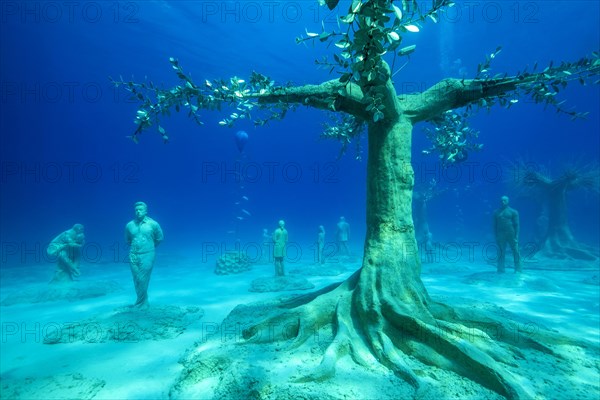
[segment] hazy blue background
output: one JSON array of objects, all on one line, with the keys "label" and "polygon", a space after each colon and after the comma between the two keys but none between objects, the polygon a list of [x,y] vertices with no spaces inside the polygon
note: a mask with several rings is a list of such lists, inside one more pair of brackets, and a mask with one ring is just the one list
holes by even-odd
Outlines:
[{"label": "hazy blue background", "polygon": [[[353,251],[360,252],[364,235],[366,161],[355,161],[353,148],[338,161],[339,144],[318,140],[326,113],[300,108],[283,120],[257,129],[247,122],[228,130],[216,124],[225,114],[202,112],[206,125],[200,128],[181,114],[164,121],[172,140],[165,146],[157,134],[145,133],[137,146],[125,137],[133,132],[136,104],[128,101],[125,91],[112,89],[108,77],[141,80],[146,76],[155,83],[178,84],[167,59],[174,56],[196,80],[249,76],[255,70],[280,82],[315,83],[335,77],[315,67],[314,61],[330,51],[320,42],[313,46],[296,45],[294,39],[306,30],[319,32],[322,18],[327,29],[335,27],[335,15],[307,0],[265,2],[177,1],[67,2],[6,1],[1,3],[1,173],[0,216],[3,266],[8,267],[35,262],[50,239],[76,222],[85,224],[88,242],[99,245],[90,249],[89,260],[99,248],[104,261],[121,255],[124,224],[131,219],[133,202],[144,199],[149,205],[150,215],[162,224],[166,237],[163,252],[201,255],[203,242],[234,243],[228,232],[235,217],[236,183],[233,175],[208,175],[213,167],[232,169],[238,153],[234,143],[234,132],[244,129],[250,134],[245,161],[260,166],[261,177],[244,188],[251,217],[239,227],[243,243],[260,240],[262,228],[275,229],[278,218],[286,219],[291,241],[299,242],[308,253],[319,224],[323,224],[331,241],[339,215],[345,215],[352,226]],[[535,218],[533,201],[515,196],[506,182],[511,180],[505,163],[519,156],[557,168],[569,161],[599,161],[599,86],[583,88],[575,84],[559,96],[581,111],[591,111],[587,121],[573,121],[524,99],[510,110],[495,108],[490,115],[483,111],[472,119],[472,126],[480,131],[485,151],[472,157],[474,174],[471,182],[468,168],[460,168],[460,180],[441,172],[435,158],[419,154],[427,146],[422,123],[413,130],[418,184],[435,177],[446,191],[430,204],[430,226],[437,241],[490,241],[490,214],[501,194],[508,193],[521,213],[525,241]],[[472,77],[479,63],[500,44],[504,49],[492,65],[495,72],[514,73],[537,61],[541,67],[550,61],[575,60],[599,49],[599,1],[459,2],[439,24],[427,23],[420,33],[405,35],[405,44],[417,44],[417,50],[395,79],[399,92],[423,90],[446,76]],[[575,236],[591,244],[598,244],[598,196],[574,191],[570,197],[572,226]],[[502,179],[483,173],[496,171],[501,167]]]}]

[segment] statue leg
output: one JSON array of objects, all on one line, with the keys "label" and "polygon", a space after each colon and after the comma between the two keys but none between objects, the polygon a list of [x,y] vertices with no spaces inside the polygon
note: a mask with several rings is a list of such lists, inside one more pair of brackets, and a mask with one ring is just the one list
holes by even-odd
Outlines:
[{"label": "statue leg", "polygon": [[57,262],[57,266],[53,277],[50,283],[58,283],[67,282],[72,280],[69,274],[65,271],[64,267],[60,265]]},{"label": "statue leg", "polygon": [[275,275],[278,276],[283,276],[284,274],[284,268],[283,261],[283,257],[275,257]]},{"label": "statue leg", "polygon": [[78,278],[81,274],[79,267],[80,267],[81,259],[81,253],[80,249],[74,249],[72,255],[71,259],[72,263],[71,274],[72,279]]},{"label": "statue leg", "polygon": [[73,280],[72,267],[71,268],[72,263],[68,257],[68,255],[65,251],[61,251],[57,256],[56,263],[56,268],[54,276],[50,283],[56,283],[72,281]]},{"label": "statue leg", "polygon": [[348,256],[349,254],[348,248],[346,242],[347,241],[341,240],[338,244],[338,251],[339,255]]},{"label": "statue leg", "polygon": [[508,243],[510,243],[512,254],[513,252],[514,264],[515,272],[522,272],[522,270],[520,258],[519,247],[517,241],[513,239]]},{"label": "statue leg", "polygon": [[148,305],[148,297],[147,292],[148,288],[154,261],[154,252],[148,252],[150,253],[134,254],[130,255],[130,264],[137,298],[134,307],[143,307]]},{"label": "statue leg", "polygon": [[497,236],[498,257],[497,262],[497,272],[500,273],[504,273],[505,271],[505,264],[506,244],[507,244],[503,237],[502,238],[500,234],[498,238]]}]

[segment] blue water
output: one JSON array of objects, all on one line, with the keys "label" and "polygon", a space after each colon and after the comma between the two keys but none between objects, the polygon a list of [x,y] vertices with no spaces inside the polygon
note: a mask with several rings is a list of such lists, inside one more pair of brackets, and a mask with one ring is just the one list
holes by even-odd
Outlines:
[{"label": "blue water", "polygon": [[[112,88],[108,77],[138,80],[148,79],[166,86],[178,84],[168,60],[174,56],[196,80],[249,76],[255,70],[282,83],[316,83],[335,77],[315,67],[314,60],[331,52],[325,45],[296,45],[293,38],[307,31],[320,32],[323,17],[326,29],[336,29],[335,16],[311,1],[255,2],[146,1],[100,2],[2,2],[1,6],[1,176],[0,213],[3,268],[43,262],[44,246],[57,234],[76,223],[85,224],[87,241],[96,244],[87,258],[109,260],[122,248],[124,224],[133,217],[133,202],[142,200],[148,203],[150,215],[161,223],[166,238],[161,251],[202,253],[210,242],[232,246],[240,196],[249,198],[244,207],[251,215],[237,226],[237,238],[243,243],[260,242],[262,228],[275,229],[278,219],[285,219],[291,240],[299,243],[308,258],[320,224],[325,226],[328,240],[333,240],[336,222],[343,214],[351,225],[351,245],[359,254],[364,240],[366,161],[356,161],[353,147],[338,160],[339,144],[318,139],[327,114],[301,107],[283,121],[256,128],[246,121],[229,130],[216,124],[225,114],[203,111],[205,125],[200,128],[181,114],[162,121],[172,140],[166,145],[151,130],[143,134],[139,145],[126,138],[136,129],[133,121],[138,105],[127,100],[126,92]],[[521,214],[524,236],[530,233],[536,218],[534,202],[512,192],[507,162],[519,157],[550,166],[556,174],[566,162],[598,162],[600,149],[599,87],[574,84],[559,95],[579,111],[590,111],[587,120],[574,121],[524,99],[510,110],[495,108],[472,117],[471,123],[481,134],[484,151],[471,157],[472,165],[453,171],[442,171],[434,158],[420,154],[428,146],[421,123],[414,128],[414,160],[419,185],[435,177],[443,193],[430,203],[430,227],[438,241],[488,241],[491,230],[490,212],[497,206],[499,195],[508,194]],[[438,24],[426,23],[420,33],[405,35],[404,42],[418,45],[409,62],[396,77],[398,91],[424,90],[446,76],[473,77],[478,64],[499,45],[504,49],[492,65],[494,72],[516,73],[527,65],[576,60],[600,48],[598,1],[502,2],[459,2]],[[576,237],[588,244],[598,244],[598,195],[576,190],[569,195],[571,226]],[[241,156],[233,139],[237,130],[246,130],[250,138]],[[231,172],[240,159],[245,188]]]}]

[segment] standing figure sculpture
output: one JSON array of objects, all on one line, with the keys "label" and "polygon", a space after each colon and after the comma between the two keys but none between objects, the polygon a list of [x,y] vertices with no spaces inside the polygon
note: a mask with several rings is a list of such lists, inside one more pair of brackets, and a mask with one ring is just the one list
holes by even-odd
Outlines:
[{"label": "standing figure sculpture", "polygon": [[80,272],[79,268],[81,257],[81,249],[84,244],[84,227],[80,224],[75,224],[72,228],[65,231],[54,238],[50,243],[47,249],[47,254],[51,257],[56,257],[56,270],[51,283],[55,283],[71,281],[80,276]]},{"label": "standing figure sculpture", "polygon": [[346,221],[344,216],[342,216],[337,224],[337,229],[336,233],[338,248],[339,253],[349,257],[349,250],[347,245],[349,238],[350,231],[349,225]]},{"label": "standing figure sculpture", "polygon": [[505,273],[505,265],[506,245],[510,247],[513,254],[515,272],[522,272],[518,245],[519,229],[519,215],[517,211],[509,206],[509,198],[506,196],[501,196],[501,207],[494,213],[494,228],[498,251],[497,269],[498,273]]},{"label": "standing figure sculpture", "polygon": [[272,254],[271,248],[273,244],[272,241],[272,235],[265,227],[262,232],[262,240],[261,247],[260,262],[267,264],[270,262],[270,258]]},{"label": "standing figure sculpture", "polygon": [[324,227],[325,226],[321,225],[319,227],[317,241],[317,263],[322,264],[324,264],[325,258],[324,259],[325,237],[325,232]]},{"label": "standing figure sculpture", "polygon": [[135,212],[135,218],[126,225],[125,231],[126,241],[130,246],[129,260],[135,288],[137,299],[133,307],[142,308],[148,308],[148,296],[147,292],[155,258],[155,249],[162,241],[164,237],[160,225],[154,220],[147,216],[148,211],[147,206],[144,202],[136,202],[134,206]]},{"label": "standing figure sculpture", "polygon": [[433,263],[435,260],[435,247],[432,238],[432,234],[429,230],[425,235],[424,242],[424,246],[426,257],[426,262],[429,263]]},{"label": "standing figure sculpture", "polygon": [[285,227],[285,223],[282,219],[278,223],[278,227],[273,233],[272,239],[274,244],[273,253],[274,257],[275,273],[276,276],[285,276],[284,267],[284,259],[286,255],[286,247],[288,239],[288,233]]}]

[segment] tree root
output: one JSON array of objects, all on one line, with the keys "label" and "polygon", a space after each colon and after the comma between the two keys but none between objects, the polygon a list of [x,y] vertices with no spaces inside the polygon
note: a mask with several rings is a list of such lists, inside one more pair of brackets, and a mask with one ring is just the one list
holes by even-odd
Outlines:
[{"label": "tree root", "polygon": [[[249,316],[262,318],[244,330],[243,340],[230,346],[221,344],[216,354],[239,354],[240,345],[244,345],[245,351],[252,352],[252,345],[280,345],[284,353],[300,355],[314,353],[314,341],[321,345],[325,339],[328,346],[319,350],[322,354],[320,364],[307,373],[290,377],[291,384],[304,384],[332,379],[336,374],[336,366],[341,358],[350,356],[354,363],[367,369],[377,369],[390,371],[413,388],[416,397],[431,381],[427,368],[438,368],[455,373],[505,398],[514,399],[536,398],[537,392],[511,370],[518,370],[518,363],[533,351],[563,361],[563,356],[555,347],[563,345],[578,346],[592,353],[598,351],[597,347],[586,342],[570,339],[542,328],[528,334],[514,335],[510,324],[515,324],[515,318],[499,307],[493,310],[493,318],[489,313],[450,307],[436,303],[430,305],[431,316],[427,317],[407,311],[406,305],[387,300],[383,301],[379,310],[370,310],[369,318],[376,318],[367,322],[362,320],[353,300],[354,285],[347,283],[329,288],[317,296],[305,296],[282,302],[274,302],[238,308],[226,320],[248,326]],[[206,366],[207,358],[216,356],[201,352],[183,362],[187,372],[178,385],[192,385],[199,380],[189,371]],[[225,374],[235,368],[235,364],[221,372]],[[238,385],[228,377],[228,385]],[[249,386],[247,381],[238,383],[243,387]],[[273,335],[260,333],[270,329]],[[255,351],[264,356],[258,346]],[[271,327],[285,327],[279,331]],[[307,367],[300,363],[299,370]],[[264,391],[270,385],[262,386]],[[227,381],[220,380],[222,386]],[[329,338],[322,337],[325,332]]]},{"label": "tree root", "polygon": [[598,249],[578,242],[574,240],[561,241],[557,239],[548,238],[545,243],[541,247],[540,253],[549,258],[558,259],[562,259],[580,261],[597,261],[599,258]]}]

